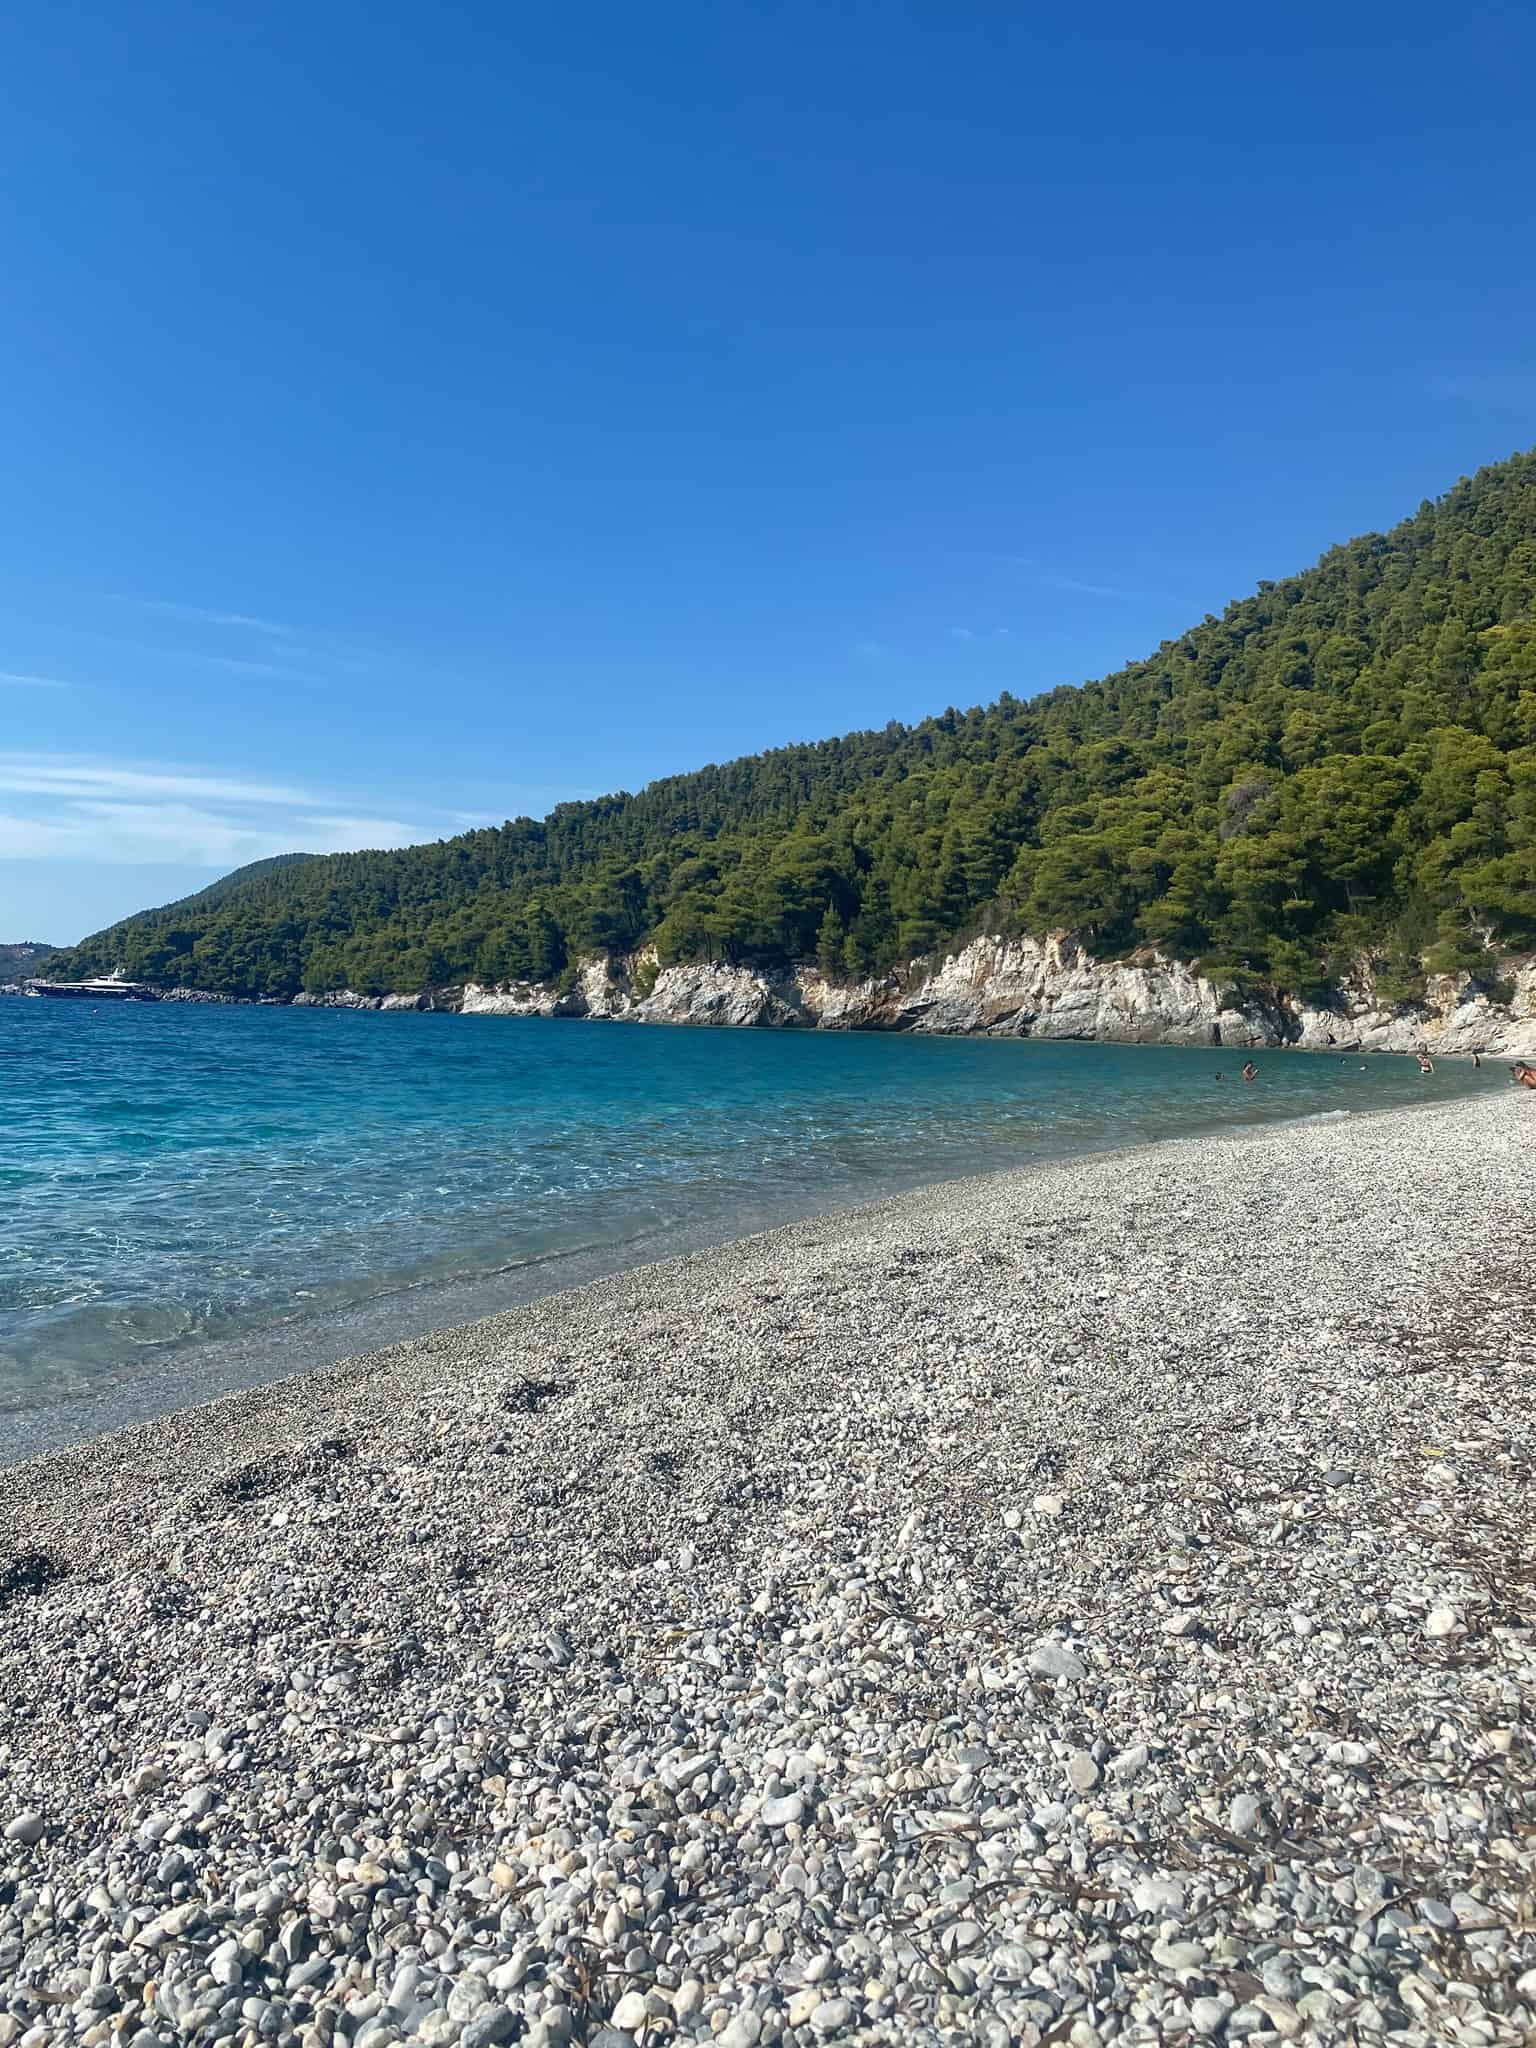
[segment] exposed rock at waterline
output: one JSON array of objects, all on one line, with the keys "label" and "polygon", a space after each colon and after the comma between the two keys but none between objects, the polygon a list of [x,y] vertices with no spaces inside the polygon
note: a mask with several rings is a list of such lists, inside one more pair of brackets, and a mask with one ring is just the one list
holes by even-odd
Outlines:
[{"label": "exposed rock at waterline", "polygon": [[949,957],[915,961],[906,971],[851,984],[831,982],[814,967],[800,966],[775,975],[758,968],[720,963],[660,967],[653,953],[583,962],[567,990],[527,983],[500,990],[467,987],[461,1005],[466,1014],[585,1017],[659,1023],[781,1028],[790,1026],[1248,1048],[1295,1044],[1311,1049],[1536,1055],[1536,959],[1511,964],[1511,1000],[1498,1003],[1455,976],[1434,977],[1423,1004],[1400,1010],[1380,1002],[1367,975],[1340,988],[1336,1009],[1281,1002],[1238,1006],[1190,966],[1146,951],[1120,961],[1098,961],[1069,933],[1039,939],[980,937]]},{"label": "exposed rock at waterline", "polygon": [[[416,993],[364,994],[348,989],[322,992],[302,992],[291,999],[293,1006],[370,1011],[412,1012],[423,1011],[458,1011],[464,1006],[460,990],[427,990]],[[190,995],[189,999],[230,1000],[221,997],[198,998]]]},{"label": "exposed rock at waterline", "polygon": [[1295,1012],[1295,1042],[1310,1049],[1336,1044],[1343,1050],[1407,1052],[1423,1048],[1444,1054],[1536,1055],[1536,957],[1508,964],[1509,1001],[1499,1003],[1458,976],[1431,976],[1423,1004],[1400,1010],[1380,1003],[1368,979],[1346,985],[1340,992],[1340,1007],[1336,1010],[1302,1007]]},{"label": "exposed rock at waterline", "polygon": [[[376,1010],[382,1007],[385,999],[379,996],[363,994],[349,989],[319,992],[302,991],[292,998],[293,1006],[359,1010]],[[417,998],[410,998],[413,1007]]]},{"label": "exposed rock at waterline", "polygon": [[[1432,976],[1421,1003],[1396,1008],[1379,998],[1367,969],[1342,984],[1328,1008],[1286,999],[1240,1004],[1188,965],[1145,949],[1123,960],[1097,960],[1073,935],[1059,932],[1041,939],[982,936],[951,955],[914,960],[906,969],[855,983],[833,982],[809,964],[772,971],[740,964],[700,963],[662,967],[653,951],[583,960],[557,984],[470,985],[380,996],[347,989],[296,994],[294,1006],[744,1027],[881,1030],[1254,1049],[1282,1045],[1322,1050],[1536,1057],[1536,957],[1507,961],[1501,1001],[1458,976]],[[180,987],[145,1000],[230,1003],[241,999]]]},{"label": "exposed rock at waterline", "polygon": [[850,989],[827,984],[820,975],[806,975],[806,1001],[823,1027],[916,1030],[952,1035],[977,1034],[1150,1043],[1246,1045],[1277,1042],[1282,1033],[1279,1014],[1247,1013],[1224,1007],[1217,988],[1182,963],[1151,955],[1125,962],[1096,960],[1070,934],[1058,933],[1042,939],[979,938],[939,962],[916,962],[906,977],[869,982]]},{"label": "exposed rock at waterline", "polygon": [[459,1006],[460,1014],[526,1017],[584,1016],[594,1014],[579,994],[562,994],[553,988],[538,984],[516,983],[500,988],[488,988],[472,983],[464,988]]}]

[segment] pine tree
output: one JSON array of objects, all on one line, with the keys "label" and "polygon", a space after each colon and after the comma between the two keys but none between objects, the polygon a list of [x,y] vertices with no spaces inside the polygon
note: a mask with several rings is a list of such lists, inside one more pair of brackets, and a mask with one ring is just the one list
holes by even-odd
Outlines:
[{"label": "pine tree", "polygon": [[818,930],[816,956],[820,972],[829,979],[840,979],[844,968],[847,927],[835,907],[829,907]]}]

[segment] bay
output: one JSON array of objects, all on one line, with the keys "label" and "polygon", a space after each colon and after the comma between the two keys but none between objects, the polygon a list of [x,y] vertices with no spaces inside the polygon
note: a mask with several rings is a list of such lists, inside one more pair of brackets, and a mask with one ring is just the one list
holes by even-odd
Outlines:
[{"label": "bay", "polygon": [[866,1034],[781,1033],[259,1007],[59,1004],[0,1000],[0,1422],[25,1449],[69,1435],[68,1426],[26,1429],[27,1418],[94,1401],[101,1425],[456,1322],[604,1270],[935,1180],[1093,1150],[1294,1117],[1385,1109],[1503,1080],[1501,1071],[1445,1061],[1427,1082],[1410,1059],[1263,1051],[1256,1084],[1239,1081],[1242,1052]]}]

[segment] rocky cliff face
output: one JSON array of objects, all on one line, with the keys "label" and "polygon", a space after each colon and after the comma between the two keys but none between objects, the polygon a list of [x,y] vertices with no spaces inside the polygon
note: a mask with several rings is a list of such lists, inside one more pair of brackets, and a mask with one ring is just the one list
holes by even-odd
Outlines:
[{"label": "rocky cliff face", "polygon": [[1290,1042],[1314,1049],[1335,1042],[1343,1049],[1407,1052],[1422,1048],[1445,1054],[1481,1053],[1536,1058],[1536,957],[1510,963],[1508,977],[1513,986],[1509,1002],[1493,1002],[1487,995],[1471,990],[1461,977],[1432,976],[1424,1004],[1403,1011],[1380,1005],[1368,981],[1343,988],[1338,1011],[1301,1007],[1293,1013],[1296,1030]]},{"label": "rocky cliff face", "polygon": [[[1497,1003],[1456,976],[1434,977],[1422,1004],[1402,1009],[1382,1004],[1366,974],[1341,988],[1331,1009],[1294,1003],[1236,1005],[1187,965],[1147,951],[1123,961],[1097,961],[1068,933],[1038,939],[979,938],[951,955],[912,962],[906,971],[853,984],[831,982],[807,965],[774,974],[744,966],[697,964],[662,968],[653,952],[583,961],[566,988],[527,983],[495,988],[475,986],[380,996],[344,990],[294,996],[295,1006],[769,1028],[856,1029],[1253,1048],[1290,1044],[1304,1048],[1536,1057],[1536,956],[1507,963],[1509,1000]],[[176,988],[160,1000],[229,1002],[239,999]]]},{"label": "rocky cliff face", "polygon": [[[347,989],[315,993],[302,992],[292,998],[292,1006],[357,1010],[390,1011],[459,1011],[463,992],[456,990],[431,990],[413,994],[370,995]],[[191,992],[183,992],[197,1000],[223,1000],[199,997]]]},{"label": "rocky cliff face", "polygon": [[1278,1041],[1281,1019],[1224,1008],[1217,989],[1181,963],[1150,957],[1133,962],[1097,962],[1068,934],[1055,934],[1042,940],[982,938],[938,962],[916,962],[907,975],[850,989],[827,984],[817,975],[806,996],[823,1027],[888,1029],[1145,1043],[1248,1045]]},{"label": "rocky cliff face", "polygon": [[1186,965],[1148,952],[1127,961],[1096,961],[1068,933],[1037,940],[984,937],[941,959],[914,962],[907,972],[849,985],[828,982],[815,968],[799,967],[777,976],[744,966],[694,965],[659,968],[653,954],[584,962],[567,992],[530,984],[495,990],[467,987],[459,1005],[466,1014],[569,1016],[677,1024],[894,1030],[1250,1048],[1286,1044],[1341,1050],[1479,1052],[1536,1056],[1536,958],[1512,965],[1514,992],[1508,1004],[1496,1004],[1452,976],[1435,980],[1423,1005],[1407,1011],[1383,1007],[1366,977],[1342,990],[1334,1010],[1289,1004],[1235,1006]]}]

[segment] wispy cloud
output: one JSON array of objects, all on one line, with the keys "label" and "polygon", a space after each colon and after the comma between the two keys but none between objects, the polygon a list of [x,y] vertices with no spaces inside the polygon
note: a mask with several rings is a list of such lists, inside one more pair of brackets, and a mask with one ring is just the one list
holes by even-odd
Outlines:
[{"label": "wispy cloud", "polygon": [[86,800],[112,794],[141,797],[214,799],[237,804],[294,806],[321,801],[294,787],[162,766],[98,761],[90,757],[0,751],[0,791],[48,795]]},{"label": "wispy cloud", "polygon": [[1152,594],[1144,591],[1054,574],[1042,574],[1038,579],[1051,587],[1075,593],[1106,598],[1119,601],[1141,601]]},{"label": "wispy cloud", "polygon": [[1153,594],[1143,590],[1082,579],[1055,571],[1027,557],[1017,557],[1017,565],[1027,571],[1032,581],[1045,587],[1082,595],[1105,598],[1116,601],[1143,601]]},{"label": "wispy cloud", "polygon": [[195,805],[81,803],[47,816],[0,811],[0,858],[31,860],[70,859],[108,865],[176,863],[196,867],[227,868],[278,853],[305,849],[287,832]]},{"label": "wispy cloud", "polygon": [[1024,572],[1030,582],[1044,588],[1119,602],[1193,603],[1176,592],[1154,590],[1079,578],[1060,571],[1040,558],[1030,555],[1010,553],[993,553],[984,558]]},{"label": "wispy cloud", "polygon": [[959,644],[971,644],[989,641],[1009,640],[1012,636],[1012,630],[1005,626],[995,626],[988,629],[976,629],[961,625],[948,628],[948,637]]},{"label": "wispy cloud", "polygon": [[[323,683],[329,679],[311,669],[295,667],[288,661],[268,662],[241,657],[177,652],[172,658],[204,667],[214,667],[229,672],[270,677],[274,679]],[[308,650],[294,648],[294,654],[307,658]],[[156,650],[161,660],[167,658],[164,650]]]},{"label": "wispy cloud", "polygon": [[433,825],[385,817],[329,814],[303,817],[297,822],[309,831],[310,840],[322,842],[328,851],[354,851],[406,845],[444,836],[462,828],[452,819],[439,820]]},{"label": "wispy cloud", "polygon": [[336,852],[405,845],[439,837],[462,827],[460,818],[427,814],[412,818],[348,806],[333,793],[178,764],[109,760],[79,755],[0,752],[0,796],[11,799],[0,812],[0,858],[35,860],[72,859],[110,865],[172,863],[222,870],[285,851]]},{"label": "wispy cloud", "polygon": [[[276,660],[209,652],[200,648],[164,645],[78,630],[73,637],[93,646],[107,649],[118,655],[129,654],[152,662],[202,670],[211,669],[286,682],[326,685],[335,681],[330,665],[346,670],[358,668],[357,662],[319,653],[290,640],[270,650]],[[319,662],[324,668],[295,665],[304,662]]]},{"label": "wispy cloud", "polygon": [[132,605],[138,610],[186,622],[224,628],[249,630],[283,638],[292,637],[296,629],[287,624],[244,613],[207,608],[179,602],[156,599],[127,598],[118,600]]},{"label": "wispy cloud", "polygon": [[864,662],[877,663],[889,658],[892,651],[888,645],[872,637],[858,639],[853,646],[852,651],[856,659]]},{"label": "wispy cloud", "polygon": [[72,685],[60,679],[24,673],[0,671],[0,685],[25,688],[58,689],[69,689]]}]

